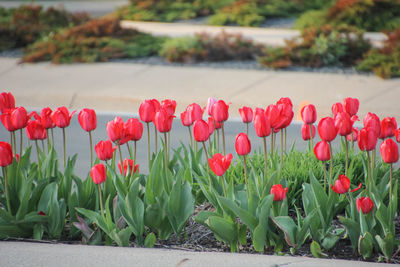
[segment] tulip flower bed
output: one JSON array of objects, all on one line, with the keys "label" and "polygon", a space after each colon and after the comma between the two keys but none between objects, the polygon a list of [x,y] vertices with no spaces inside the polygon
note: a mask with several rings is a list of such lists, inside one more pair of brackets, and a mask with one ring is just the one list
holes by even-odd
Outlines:
[{"label": "tulip flower bed", "polygon": [[[0,239],[17,238],[52,239],[64,241],[80,241],[86,244],[100,244],[124,246],[145,246],[187,247],[197,250],[222,250],[301,255],[305,254],[322,257],[361,259],[399,263],[398,179],[400,172],[392,167],[399,159],[398,143],[400,133],[394,118],[379,118],[370,112],[364,116],[362,129],[355,128],[359,103],[357,99],[349,98],[332,106],[332,117],[321,118],[316,128],[317,110],[312,104],[302,107],[301,114],[304,124],[301,130],[302,138],[309,143],[309,150],[303,153],[286,147],[286,130],[294,119],[293,104],[289,98],[283,98],[265,109],[244,107],[239,110],[247,132],[237,133],[234,147],[239,158],[234,162],[232,154],[226,152],[225,128],[229,118],[229,104],[211,97],[204,108],[194,102],[180,114],[182,124],[188,128],[189,146],[182,145],[173,151],[170,147],[173,131],[172,125],[177,103],[172,100],[144,100],[139,109],[139,119],[131,118],[124,122],[119,116],[106,124],[108,140],[94,141],[91,134],[98,128],[95,110],[82,109],[77,116],[80,125],[88,134],[91,159],[87,177],[79,178],[73,173],[77,155],[70,157],[66,154],[68,127],[76,112],[63,107],[28,113],[23,107],[15,107],[15,100],[11,93],[1,93],[0,98],[1,123],[10,133],[9,142],[0,141],[0,164],[2,168],[0,179]],[[53,133],[62,132],[63,144],[60,159],[54,147]],[[147,159],[137,159],[137,142],[147,142]],[[250,153],[255,142],[262,142],[262,152]],[[149,166],[149,174],[141,173],[138,163]],[[340,149],[333,150],[332,143],[340,137]],[[250,140],[247,133],[255,130],[258,140]],[[24,147],[24,128],[31,145]],[[314,140],[317,130],[321,140],[314,145]],[[128,151],[129,158],[122,157],[123,149]],[[376,153],[379,138],[379,148],[382,162]],[[150,141],[154,137],[154,148],[150,148]],[[204,112],[210,117],[203,121]]]}]

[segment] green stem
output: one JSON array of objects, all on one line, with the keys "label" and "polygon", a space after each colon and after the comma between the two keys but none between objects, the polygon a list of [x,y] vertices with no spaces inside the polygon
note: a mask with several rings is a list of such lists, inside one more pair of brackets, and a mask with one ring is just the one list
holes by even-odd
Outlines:
[{"label": "green stem", "polygon": [[287,130],[288,129],[284,128],[284,145],[285,151],[284,149],[286,155],[287,151]]},{"label": "green stem", "polygon": [[372,156],[371,163],[371,176],[373,180],[374,177],[375,169],[376,153],[376,149],[373,149],[372,151],[371,158]]},{"label": "green stem", "polygon": [[353,131],[352,129],[351,138],[351,145],[354,152],[354,144],[353,135]]},{"label": "green stem", "polygon": [[222,135],[223,141],[223,154],[226,155],[225,145],[225,141],[224,126],[224,122],[221,122]]},{"label": "green stem", "polygon": [[50,151],[50,142],[49,129],[46,129],[47,136],[47,140],[48,154]]},{"label": "green stem", "polygon": [[12,148],[12,153],[15,154],[13,142],[13,135],[11,131],[10,132],[10,144]]},{"label": "green stem", "polygon": [[117,144],[120,158],[121,170],[123,175],[127,175],[124,173],[123,162],[122,153],[119,141],[117,141]]},{"label": "green stem", "polygon": [[170,148],[170,130],[167,135],[167,148],[168,158],[169,160]]},{"label": "green stem", "polygon": [[265,167],[264,168],[264,180],[267,176],[267,152],[266,137],[264,136],[263,138],[264,152]]},{"label": "green stem", "polygon": [[348,165],[349,149],[349,143],[346,137],[344,137],[345,139],[346,156],[345,159],[345,176],[347,176],[348,170]]},{"label": "green stem", "polygon": [[326,165],[324,161],[322,163],[323,167],[324,177],[324,192],[326,192],[326,179],[327,181],[326,177],[327,175],[326,171],[327,173],[326,169]]},{"label": "green stem", "polygon": [[17,152],[17,144],[16,137],[17,139],[15,131],[13,131],[14,142],[13,147],[14,147],[15,155]]},{"label": "green stem", "polygon": [[207,149],[205,143],[206,142],[202,142],[204,151],[205,152],[206,160],[206,164],[208,161],[208,154]]},{"label": "green stem", "polygon": [[157,138],[158,140],[158,135],[157,130],[154,124],[155,139],[155,151],[157,154],[158,148],[158,141]]},{"label": "green stem", "polygon": [[166,184],[169,191],[168,171],[168,160],[167,156],[168,158],[167,147],[167,134],[168,133],[164,132],[164,164]]},{"label": "green stem", "polygon": [[136,160],[137,150],[137,142],[138,141],[134,140],[134,164],[136,164]]},{"label": "green stem", "polygon": [[38,164],[39,170],[39,176],[41,172],[41,163],[40,158],[39,147],[38,142],[36,139],[35,142],[37,153]]},{"label": "green stem", "polygon": [[[390,177],[389,192],[389,206],[391,206],[392,190],[392,183],[393,171],[393,167],[392,165],[394,164],[390,163]],[[390,212],[392,212],[392,209],[390,209]]]},{"label": "green stem", "polygon": [[371,179],[371,163],[370,154],[368,150],[367,152],[367,178],[368,182],[367,191],[369,194],[371,191],[371,184],[372,186]]},{"label": "green stem", "polygon": [[249,127],[249,123],[246,123],[246,133],[248,136]]},{"label": "green stem", "polygon": [[23,132],[21,127],[20,132],[20,156],[22,156],[22,152],[23,142]]},{"label": "green stem", "polygon": [[44,154],[45,148],[44,142],[42,139],[41,141],[42,145],[42,150]]},{"label": "green stem", "polygon": [[148,156],[148,167],[150,172],[150,135],[149,122],[146,123],[147,127],[147,132],[148,144],[148,148],[147,152]]},{"label": "green stem", "polygon": [[283,144],[284,146],[283,139],[283,132],[281,129],[281,146],[280,161],[280,168],[279,173],[281,178],[282,178],[282,174],[283,162]]},{"label": "green stem", "polygon": [[273,156],[274,152],[274,135],[273,128],[271,128],[271,156]]},{"label": "green stem", "polygon": [[128,143],[128,141],[126,144],[130,159],[134,160],[133,159],[133,154],[131,149]]},{"label": "green stem", "polygon": [[225,197],[227,197],[227,192],[225,182],[224,175],[222,175],[221,178],[223,188],[224,196]]},{"label": "green stem", "polygon": [[98,184],[99,196],[99,200],[100,204],[101,214],[103,218],[104,220],[105,218],[103,204],[102,194],[101,185],[102,184]]},{"label": "green stem", "polygon": [[193,149],[193,140],[191,131],[191,127],[189,124],[188,128],[190,140],[190,145]]},{"label": "green stem", "polygon": [[62,128],[63,134],[63,147],[64,163],[64,169],[66,166],[66,141],[65,132],[65,128]]},{"label": "green stem", "polygon": [[93,165],[93,144],[91,131],[89,131],[90,147],[90,158],[91,168]]},{"label": "green stem", "polygon": [[309,124],[310,136],[310,141],[311,147],[310,152],[313,148],[313,141],[312,128],[312,124]]},{"label": "green stem", "polygon": [[54,142],[54,130],[55,129],[51,128],[52,142],[52,143],[53,148],[55,143]]},{"label": "green stem", "polygon": [[6,168],[8,167],[3,167],[3,174],[5,181],[5,190],[6,198],[7,208],[10,214],[11,216],[12,214],[10,200],[9,196],[8,179],[7,174],[7,170]]},{"label": "green stem", "polygon": [[220,136],[219,129],[217,129],[217,152],[219,152],[220,144]]},{"label": "green stem", "polygon": [[331,142],[329,142],[330,152],[330,170],[329,183],[329,187],[332,183],[333,169],[333,152]]},{"label": "green stem", "polygon": [[244,169],[245,179],[246,191],[248,194],[248,187],[247,172],[247,166],[246,161],[246,157],[245,155],[243,156],[244,162]]}]

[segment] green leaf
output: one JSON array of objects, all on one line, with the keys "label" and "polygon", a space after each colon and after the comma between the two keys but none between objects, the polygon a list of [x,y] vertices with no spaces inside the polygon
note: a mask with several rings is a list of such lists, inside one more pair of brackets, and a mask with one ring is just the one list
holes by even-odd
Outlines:
[{"label": "green leaf", "polygon": [[383,240],[379,235],[374,236],[378,244],[381,251],[385,256],[387,260],[390,260],[393,254],[395,245],[395,240],[392,233],[388,233]]},{"label": "green leaf", "polygon": [[151,232],[151,233],[146,236],[145,241],[145,247],[148,248],[153,248],[156,241],[156,237],[154,233]]},{"label": "green leaf", "polygon": [[364,259],[370,258],[372,256],[373,244],[373,239],[372,235],[368,232],[367,231],[364,235],[360,235],[358,243],[358,249],[359,253],[363,256]]},{"label": "green leaf", "polygon": [[206,222],[210,216],[213,216],[217,214],[215,212],[205,211],[200,211],[194,218],[194,219],[196,222],[201,224],[205,226],[208,226]]},{"label": "green leaf", "polygon": [[314,241],[310,244],[310,250],[312,254],[315,258],[320,258],[324,255],[322,255],[322,251],[320,245],[319,246],[318,242]]},{"label": "green leaf", "polygon": [[223,240],[227,243],[229,244],[237,242],[238,238],[237,235],[237,231],[235,223],[230,220],[217,216],[210,216],[206,221],[206,223],[211,230]]},{"label": "green leaf", "polygon": [[353,249],[356,249],[358,246],[358,240],[360,236],[360,229],[359,224],[355,221],[349,218],[338,216],[339,221],[345,226],[347,232],[349,237],[352,244]]},{"label": "green leaf", "polygon": [[259,224],[254,230],[254,232],[252,238],[252,242],[255,250],[258,252],[262,253],[266,244],[266,239],[267,229],[261,224]]},{"label": "green leaf", "polygon": [[218,199],[222,204],[222,206],[231,210],[236,216],[240,218],[245,225],[253,232],[255,228],[257,225],[257,221],[253,215],[251,214],[246,210],[237,206],[237,204],[233,201],[229,199],[220,196]]},{"label": "green leaf", "polygon": [[277,217],[271,217],[272,221],[283,231],[285,238],[286,241],[288,245],[293,247],[297,246],[296,241],[297,231],[297,227],[296,225],[290,217],[286,216],[279,216]]},{"label": "green leaf", "polygon": [[247,244],[247,229],[246,225],[242,225],[239,227],[238,240],[239,238],[239,243],[244,246],[245,245]]}]

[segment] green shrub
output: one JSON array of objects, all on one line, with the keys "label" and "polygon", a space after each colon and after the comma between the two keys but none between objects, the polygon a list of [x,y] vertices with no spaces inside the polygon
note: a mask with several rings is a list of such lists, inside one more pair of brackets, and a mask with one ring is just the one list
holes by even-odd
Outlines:
[{"label": "green shrub", "polygon": [[398,29],[390,33],[386,33],[388,38],[384,45],[381,49],[373,49],[366,54],[364,60],[358,64],[357,69],[364,71],[372,71],[382,78],[400,77],[400,27]]},{"label": "green shrub", "polygon": [[30,44],[52,32],[54,32],[61,28],[81,24],[89,20],[89,16],[85,13],[70,13],[63,10],[56,9],[51,7],[44,11],[41,6],[31,5],[24,5],[14,9],[7,10],[5,9],[0,9],[0,50],[15,48],[24,47]]},{"label": "green shrub", "polygon": [[117,58],[131,58],[148,56],[154,54],[159,50],[164,39],[162,38],[157,38],[147,34],[141,33],[135,30],[121,28],[118,20],[110,18],[103,18],[89,21],[85,24],[71,28],[57,34],[48,37],[31,45],[27,50],[25,55],[22,60],[24,62],[31,62],[46,61],[50,60],[54,63],[88,62],[105,61]]},{"label": "green shrub", "polygon": [[231,34],[222,31],[219,35],[213,36],[205,33],[197,34],[193,37],[185,37],[172,39],[165,42],[160,52],[160,55],[170,62],[185,62],[208,61],[240,60],[252,59],[261,53],[262,47],[253,43],[251,40],[244,39],[241,35]]},{"label": "green shrub", "polygon": [[311,10],[304,12],[295,22],[295,28],[300,29],[305,29],[311,27],[320,27],[326,24],[326,20],[325,16],[326,14],[326,10]]},{"label": "green shrub", "polygon": [[370,47],[369,42],[363,39],[362,32],[358,31],[353,28],[345,27],[340,27],[336,29],[329,25],[318,28],[310,28],[303,31],[301,36],[290,40],[286,41],[286,46],[282,48],[270,48],[265,50],[266,56],[259,58],[260,65],[276,68],[284,68],[292,65],[312,67],[331,66],[329,65],[340,66],[352,66],[361,59],[363,55]]}]

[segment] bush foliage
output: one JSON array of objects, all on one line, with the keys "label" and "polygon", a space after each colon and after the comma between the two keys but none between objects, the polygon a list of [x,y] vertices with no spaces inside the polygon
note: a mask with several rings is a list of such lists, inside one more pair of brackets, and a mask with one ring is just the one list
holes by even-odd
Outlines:
[{"label": "bush foliage", "polygon": [[197,34],[193,37],[184,37],[172,39],[165,42],[160,52],[160,55],[170,62],[185,62],[208,61],[239,60],[244,60],[253,59],[261,53],[262,47],[263,46],[254,44],[251,40],[247,40],[240,35],[227,33],[223,31],[219,34],[214,36],[204,33]]},{"label": "bush foliage", "polygon": [[0,50],[24,47],[27,45],[32,43],[51,32],[54,32],[61,28],[82,24],[90,19],[87,13],[70,13],[64,10],[56,9],[51,7],[44,11],[41,6],[33,5],[24,5],[14,9],[8,9],[0,8]]},{"label": "bush foliage", "polygon": [[319,28],[310,28],[303,31],[300,37],[295,38],[291,40],[286,40],[286,47],[274,48],[269,48],[265,50],[266,56],[259,58],[259,64],[273,68],[283,68],[291,66],[304,66],[311,67],[334,66],[352,66],[361,59],[363,54],[370,48],[369,42],[363,39],[362,32],[350,27],[340,27],[335,29],[333,26],[327,25]]},{"label": "bush foliage", "polygon": [[364,60],[358,64],[357,69],[364,71],[372,71],[382,78],[400,77],[400,27],[392,32],[386,33],[387,39],[381,49],[373,49],[368,52],[365,56]]},{"label": "bush foliage", "polygon": [[83,25],[70,28],[62,32],[49,36],[43,40],[35,43],[28,48],[26,54],[22,60],[24,62],[52,61],[54,63],[88,62],[105,61],[117,58],[132,58],[148,56],[156,53],[159,49],[164,39],[158,38],[130,29],[125,29],[121,28],[119,20],[107,18],[92,20]]}]

